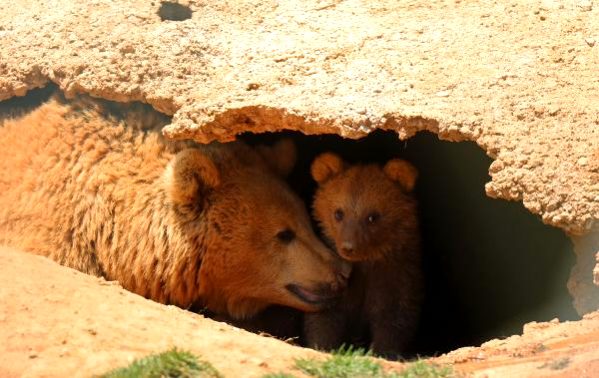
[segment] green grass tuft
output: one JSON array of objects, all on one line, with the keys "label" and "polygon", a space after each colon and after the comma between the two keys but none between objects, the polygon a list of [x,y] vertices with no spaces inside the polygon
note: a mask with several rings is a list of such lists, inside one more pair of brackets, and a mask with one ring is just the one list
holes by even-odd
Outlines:
[{"label": "green grass tuft", "polygon": [[444,366],[425,361],[426,360],[419,360],[410,364],[396,376],[399,378],[445,378],[456,377],[457,375],[450,366]]},{"label": "green grass tuft", "polygon": [[223,376],[209,363],[204,361],[200,361],[196,356],[188,352],[179,350],[175,348],[162,353],[155,354],[136,360],[127,367],[116,369],[101,376],[101,378],[135,378],[139,377],[150,378],[220,378]]},{"label": "green grass tuft", "polygon": [[548,368],[554,370],[560,370],[565,368],[571,363],[571,359],[568,357],[564,357],[548,362],[547,362],[540,366],[539,368]]},{"label": "green grass tuft", "polygon": [[271,373],[263,376],[260,378],[296,378],[296,377],[290,374],[286,373]]},{"label": "green grass tuft", "polygon": [[367,352],[362,349],[353,349],[351,346],[346,348],[342,346],[339,350],[332,352],[331,357],[323,361],[319,361],[311,359],[302,359],[296,360],[296,367],[305,373],[311,376],[321,378],[349,378],[353,377],[376,378],[392,377],[385,373],[380,363],[371,358],[371,353]]},{"label": "green grass tuft", "polygon": [[457,376],[451,367],[438,365],[424,360],[420,360],[410,363],[400,372],[386,372],[378,361],[372,358],[372,354],[361,349],[345,348],[343,347],[338,350],[333,352],[329,358],[325,360],[303,359],[296,360],[296,367],[307,375],[318,378],[431,378],[449,378]]}]

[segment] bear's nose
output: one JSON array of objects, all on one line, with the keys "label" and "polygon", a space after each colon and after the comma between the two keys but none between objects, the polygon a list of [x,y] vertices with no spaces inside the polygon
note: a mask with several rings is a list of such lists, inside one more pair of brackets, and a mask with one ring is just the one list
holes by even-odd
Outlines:
[{"label": "bear's nose", "polygon": [[348,280],[352,271],[352,264],[344,260],[341,265],[339,275],[346,281]]},{"label": "bear's nose", "polygon": [[336,280],[331,283],[330,286],[331,290],[335,293],[337,293],[343,290],[347,287],[347,279],[343,274],[339,273],[338,273],[336,277]]},{"label": "bear's nose", "polygon": [[[340,270],[337,271],[335,275],[335,281],[331,285],[331,289],[336,292],[340,291],[344,289],[348,286],[348,281],[350,276],[351,268],[350,264],[344,262]],[[346,266],[350,269],[343,269],[347,267]]]}]

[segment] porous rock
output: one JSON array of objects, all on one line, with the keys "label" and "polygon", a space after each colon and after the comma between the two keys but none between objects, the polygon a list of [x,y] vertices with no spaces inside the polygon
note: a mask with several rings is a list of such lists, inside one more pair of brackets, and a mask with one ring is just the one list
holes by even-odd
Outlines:
[{"label": "porous rock", "polygon": [[[180,2],[192,11],[191,18],[181,21],[161,20],[158,1],[132,0],[120,3],[109,0],[80,1],[24,0],[0,4],[0,100],[23,95],[30,89],[54,82],[69,96],[81,92],[117,101],[143,101],[174,117],[163,133],[172,138],[192,138],[202,142],[231,140],[237,133],[294,129],[308,134],[335,133],[348,138],[358,138],[376,129],[396,130],[401,138],[407,138],[424,129],[437,133],[440,138],[454,141],[473,140],[494,159],[489,171],[493,179],[485,186],[488,196],[521,202],[546,223],[583,237],[593,231],[599,217],[599,51],[594,41],[599,37],[599,7],[573,0],[559,2],[522,0],[510,2],[422,1],[398,2],[389,0],[365,1],[315,0],[280,2],[272,0],[254,0],[210,2],[189,0]],[[584,266],[584,277],[592,277],[592,266]],[[596,286],[592,296],[599,298]]]}]

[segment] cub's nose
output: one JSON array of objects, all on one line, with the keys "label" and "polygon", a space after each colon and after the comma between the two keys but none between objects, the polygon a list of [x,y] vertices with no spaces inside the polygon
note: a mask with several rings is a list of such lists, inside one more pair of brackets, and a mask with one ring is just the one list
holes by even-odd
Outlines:
[{"label": "cub's nose", "polygon": [[351,255],[353,253],[354,249],[354,245],[353,243],[348,241],[344,241],[341,245],[341,252],[347,255]]}]

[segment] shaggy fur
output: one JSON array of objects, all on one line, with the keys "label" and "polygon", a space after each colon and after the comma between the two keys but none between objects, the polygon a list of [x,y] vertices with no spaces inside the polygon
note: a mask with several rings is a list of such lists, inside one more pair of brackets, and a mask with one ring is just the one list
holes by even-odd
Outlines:
[{"label": "shaggy fur", "polygon": [[348,287],[338,306],[326,312],[306,315],[304,327],[306,340],[309,346],[330,350],[345,343],[369,343],[375,354],[393,358],[405,351],[416,330],[423,288],[420,265],[419,237],[416,204],[410,193],[415,185],[417,170],[407,162],[397,159],[391,160],[382,168],[375,165],[357,165],[349,167],[337,155],[326,153],[316,158],[310,172],[319,185],[313,204],[314,216],[319,223],[325,236],[336,248],[339,254],[354,264]]},{"label": "shaggy fur", "polygon": [[26,116],[5,122],[0,132],[0,243],[49,257],[63,265],[120,282],[124,288],[159,302],[186,307],[193,305],[235,318],[251,317],[272,303],[289,306],[305,311],[316,311],[342,289],[349,267],[320,242],[311,229],[309,217],[302,203],[284,183],[282,176],[293,168],[295,150],[290,142],[284,141],[272,147],[262,147],[257,151],[241,143],[198,145],[192,143],[166,142],[156,130],[162,124],[147,114],[134,111],[124,114],[119,121],[106,113],[107,109],[91,99],[67,103],[55,97]]}]

